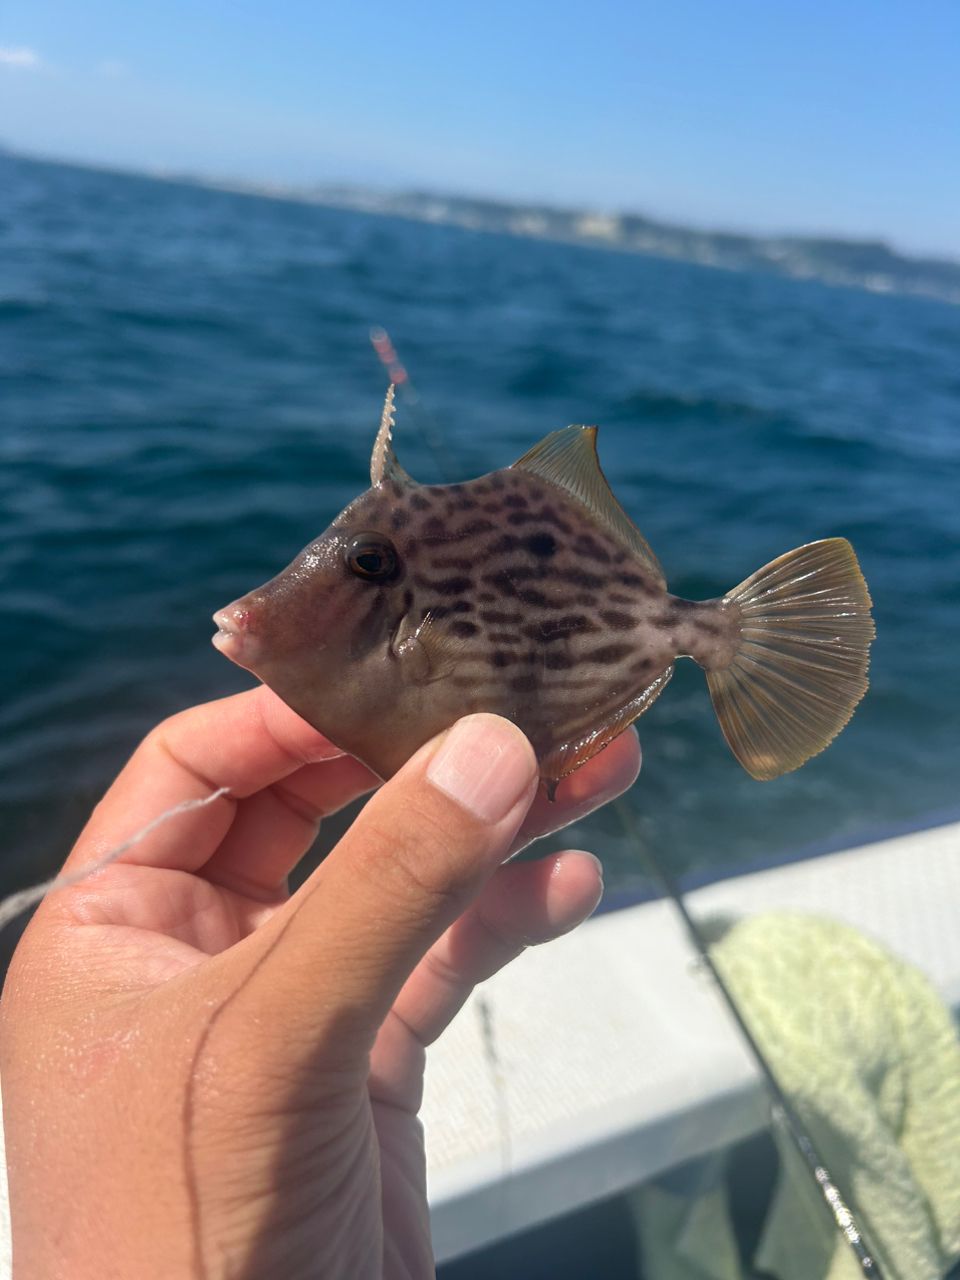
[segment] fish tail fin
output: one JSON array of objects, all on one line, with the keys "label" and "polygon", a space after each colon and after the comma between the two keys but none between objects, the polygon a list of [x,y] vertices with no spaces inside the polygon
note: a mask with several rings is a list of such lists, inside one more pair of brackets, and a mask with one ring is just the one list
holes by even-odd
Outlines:
[{"label": "fish tail fin", "polygon": [[744,768],[756,779],[769,780],[795,769],[826,747],[845,725],[868,687],[869,646],[875,634],[870,595],[851,544],[844,538],[831,538],[798,547],[757,571],[724,597],[724,605],[739,609],[740,635],[732,659],[726,667],[706,671],[712,701],[727,743]]}]

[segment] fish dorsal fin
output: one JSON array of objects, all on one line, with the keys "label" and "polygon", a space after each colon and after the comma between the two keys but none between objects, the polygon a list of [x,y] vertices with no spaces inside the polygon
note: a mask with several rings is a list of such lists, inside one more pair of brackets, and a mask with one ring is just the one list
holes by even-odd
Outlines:
[{"label": "fish dorsal fin", "polygon": [[597,427],[573,425],[548,435],[512,465],[512,469],[525,470],[563,488],[586,507],[596,520],[616,536],[620,542],[639,556],[654,575],[660,587],[666,586],[662,569],[647,542],[616,499],[601,469],[596,448]]},{"label": "fish dorsal fin", "polygon": [[382,413],[380,425],[371,456],[371,485],[376,488],[386,480],[391,480],[403,486],[411,486],[415,483],[399,464],[394,451],[392,439],[392,432],[394,424],[394,413],[395,385],[391,383],[388,389]]}]

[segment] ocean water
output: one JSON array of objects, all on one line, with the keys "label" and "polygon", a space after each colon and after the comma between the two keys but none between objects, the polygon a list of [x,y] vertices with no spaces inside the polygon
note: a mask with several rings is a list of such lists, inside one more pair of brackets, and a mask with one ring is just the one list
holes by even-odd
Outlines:
[{"label": "ocean water", "polygon": [[[425,481],[473,476],[511,461],[545,433],[569,422],[598,422],[602,462],[615,490],[662,560],[672,591],[694,598],[716,596],[783,551],[817,537],[841,533],[854,541],[877,606],[871,691],[838,742],[800,771],[770,784],[751,781],[725,749],[700,671],[688,662],[640,725],[646,764],[633,796],[644,837],[677,872],[700,879],[826,843],[840,845],[893,824],[922,822],[957,805],[960,755],[960,309],[944,303],[353,213],[0,156],[0,597],[3,643],[0,755],[3,890],[50,873],[116,768],[152,723],[176,709],[250,685],[210,644],[212,611],[278,571],[364,484],[385,381],[367,338],[372,324],[388,328],[419,390],[423,411],[401,413],[395,438],[406,469]],[[645,871],[610,813],[584,824],[567,839],[601,853],[613,892],[638,888]]]}]

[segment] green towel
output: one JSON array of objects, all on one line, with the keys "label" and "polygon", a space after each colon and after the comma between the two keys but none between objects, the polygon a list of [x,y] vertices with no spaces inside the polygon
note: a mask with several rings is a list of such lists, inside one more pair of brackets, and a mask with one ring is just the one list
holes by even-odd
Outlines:
[{"label": "green towel", "polygon": [[[951,1015],[924,976],[848,926],[814,917],[774,912],[738,922],[711,951],[780,1084],[803,1119],[826,1167],[871,1239],[888,1280],[939,1280],[960,1256],[960,1044]],[[645,1275],[651,1280],[742,1280],[744,1274],[729,1222],[722,1179],[714,1177],[698,1192],[679,1195],[667,1185],[649,1184],[632,1195]],[[781,1280],[861,1280],[862,1271],[830,1219],[787,1137],[777,1134],[781,1172],[752,1267]]]}]

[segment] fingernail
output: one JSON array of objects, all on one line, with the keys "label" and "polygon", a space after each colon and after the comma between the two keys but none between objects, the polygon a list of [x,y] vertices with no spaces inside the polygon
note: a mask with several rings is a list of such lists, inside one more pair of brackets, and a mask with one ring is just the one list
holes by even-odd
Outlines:
[{"label": "fingernail", "polygon": [[505,817],[532,786],[536,776],[536,764],[531,747],[519,729],[506,720],[486,714],[465,717],[454,725],[431,760],[426,776],[430,783],[483,822],[494,823]]},{"label": "fingernail", "polygon": [[[595,911],[603,896],[603,868],[599,859],[589,851],[579,850],[569,850],[558,857],[552,871],[551,882],[548,886],[546,904],[547,915],[552,929],[552,936],[560,936],[576,927]],[[570,895],[570,873],[583,879],[584,863],[592,865],[592,891]],[[578,862],[582,868],[579,872],[575,869]],[[559,887],[560,880],[565,882],[563,889]],[[559,886],[554,888],[555,881]]]},{"label": "fingernail", "polygon": [[601,883],[601,888],[603,884],[604,872],[603,864],[599,857],[589,851],[583,850],[576,850],[581,856],[587,858],[595,867]]}]

